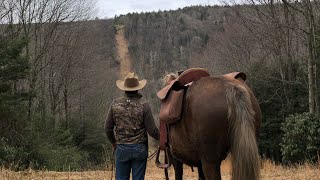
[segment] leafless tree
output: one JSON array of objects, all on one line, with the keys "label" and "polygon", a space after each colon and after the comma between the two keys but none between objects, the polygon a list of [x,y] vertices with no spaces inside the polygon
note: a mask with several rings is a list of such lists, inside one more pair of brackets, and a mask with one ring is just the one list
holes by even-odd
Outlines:
[{"label": "leafless tree", "polygon": [[[234,7],[242,25],[248,29],[256,39],[260,41],[259,44],[265,49],[269,49],[277,65],[281,77],[280,81],[283,82],[284,88],[288,87],[286,91],[289,95],[291,88],[286,86],[295,82],[295,73],[293,69],[294,64],[301,64],[307,66],[308,72],[309,108],[309,112],[315,114],[319,113],[318,99],[317,95],[318,93],[316,72],[315,51],[315,31],[319,28],[316,23],[319,19],[319,3],[316,1],[312,2],[308,0],[301,1],[273,0],[248,0],[244,3],[252,6],[234,6]],[[290,99],[285,96],[286,100],[289,104]],[[306,59],[306,61],[301,60]]]},{"label": "leafless tree", "polygon": [[[90,15],[92,7],[90,0],[60,0],[56,1],[44,0],[15,0],[13,1],[4,1],[4,4],[10,9],[10,13],[5,14],[6,19],[10,20],[16,23],[21,30],[21,33],[30,40],[26,48],[26,55],[31,65],[31,72],[29,78],[28,86],[30,92],[36,92],[40,95],[35,99],[30,95],[29,102],[29,118],[30,120],[35,103],[36,102],[40,108],[44,108],[45,100],[45,81],[47,74],[46,68],[50,63],[51,59],[46,58],[45,56],[49,49],[58,28],[63,24],[67,22],[71,22],[88,19]],[[43,114],[43,118],[45,118],[45,109],[42,109]]]}]

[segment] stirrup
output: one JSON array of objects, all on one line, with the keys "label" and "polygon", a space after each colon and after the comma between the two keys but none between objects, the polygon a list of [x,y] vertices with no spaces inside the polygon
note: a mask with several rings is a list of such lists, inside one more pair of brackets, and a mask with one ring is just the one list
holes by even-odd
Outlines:
[{"label": "stirrup", "polygon": [[166,169],[170,167],[171,165],[169,157],[169,150],[167,145],[165,149],[166,150],[163,150],[165,154],[165,157],[167,161],[167,163],[161,163],[159,159],[160,153],[162,150],[161,151],[160,146],[158,146],[158,148],[156,156],[156,166],[159,168]]}]

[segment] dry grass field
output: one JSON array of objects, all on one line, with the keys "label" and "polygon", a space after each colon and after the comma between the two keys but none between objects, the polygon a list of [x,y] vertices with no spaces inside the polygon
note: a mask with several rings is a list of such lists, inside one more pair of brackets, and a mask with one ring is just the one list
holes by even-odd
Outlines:
[{"label": "dry grass field", "polygon": [[[19,172],[15,172],[2,168],[0,172],[0,180],[12,180],[16,179],[27,180],[43,180],[41,179],[50,180],[81,180],[110,180],[112,175],[112,171],[96,171],[74,172],[64,172],[42,171],[38,171],[30,170]],[[286,167],[274,164],[269,161],[264,160],[262,165],[261,174],[261,179],[284,180],[315,180],[320,179],[320,165],[316,166],[312,166],[307,164],[296,167]],[[165,180],[163,170],[159,169],[154,165],[154,161],[150,161],[147,169],[146,178],[148,180]],[[222,175],[223,180],[230,180],[230,161],[224,161],[221,167]],[[197,171],[195,167],[193,173],[190,168],[185,165],[184,174],[184,180],[197,180]],[[170,178],[174,180],[174,172],[172,166],[169,170]]]}]

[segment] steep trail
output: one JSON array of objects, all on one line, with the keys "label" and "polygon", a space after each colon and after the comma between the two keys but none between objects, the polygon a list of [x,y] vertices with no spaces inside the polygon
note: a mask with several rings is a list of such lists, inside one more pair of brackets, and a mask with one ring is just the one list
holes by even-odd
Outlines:
[{"label": "steep trail", "polygon": [[116,44],[118,59],[120,63],[120,68],[119,77],[120,79],[124,79],[125,75],[132,70],[131,63],[131,58],[129,53],[128,46],[129,45],[124,33],[125,33],[123,25],[116,25],[116,30],[117,30],[115,38],[116,38]]}]

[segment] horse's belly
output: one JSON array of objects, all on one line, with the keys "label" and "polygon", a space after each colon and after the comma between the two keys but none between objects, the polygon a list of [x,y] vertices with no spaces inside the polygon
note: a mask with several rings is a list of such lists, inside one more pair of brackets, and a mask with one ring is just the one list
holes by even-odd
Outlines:
[{"label": "horse's belly", "polygon": [[[200,161],[198,158],[194,157],[194,155],[193,155],[192,156],[192,152],[183,152],[180,150],[176,150],[173,148],[171,148],[171,152],[174,158],[187,165],[191,166],[195,166],[195,167],[199,165]],[[193,154],[196,154],[198,152],[194,152]]]},{"label": "horse's belly", "polygon": [[185,142],[180,136],[172,135],[174,136],[170,136],[170,147],[171,153],[174,157],[175,158],[187,165],[192,166],[198,166],[198,165],[200,161],[199,154],[199,150],[196,146],[196,145],[193,146],[194,143],[187,141],[189,142]]}]

